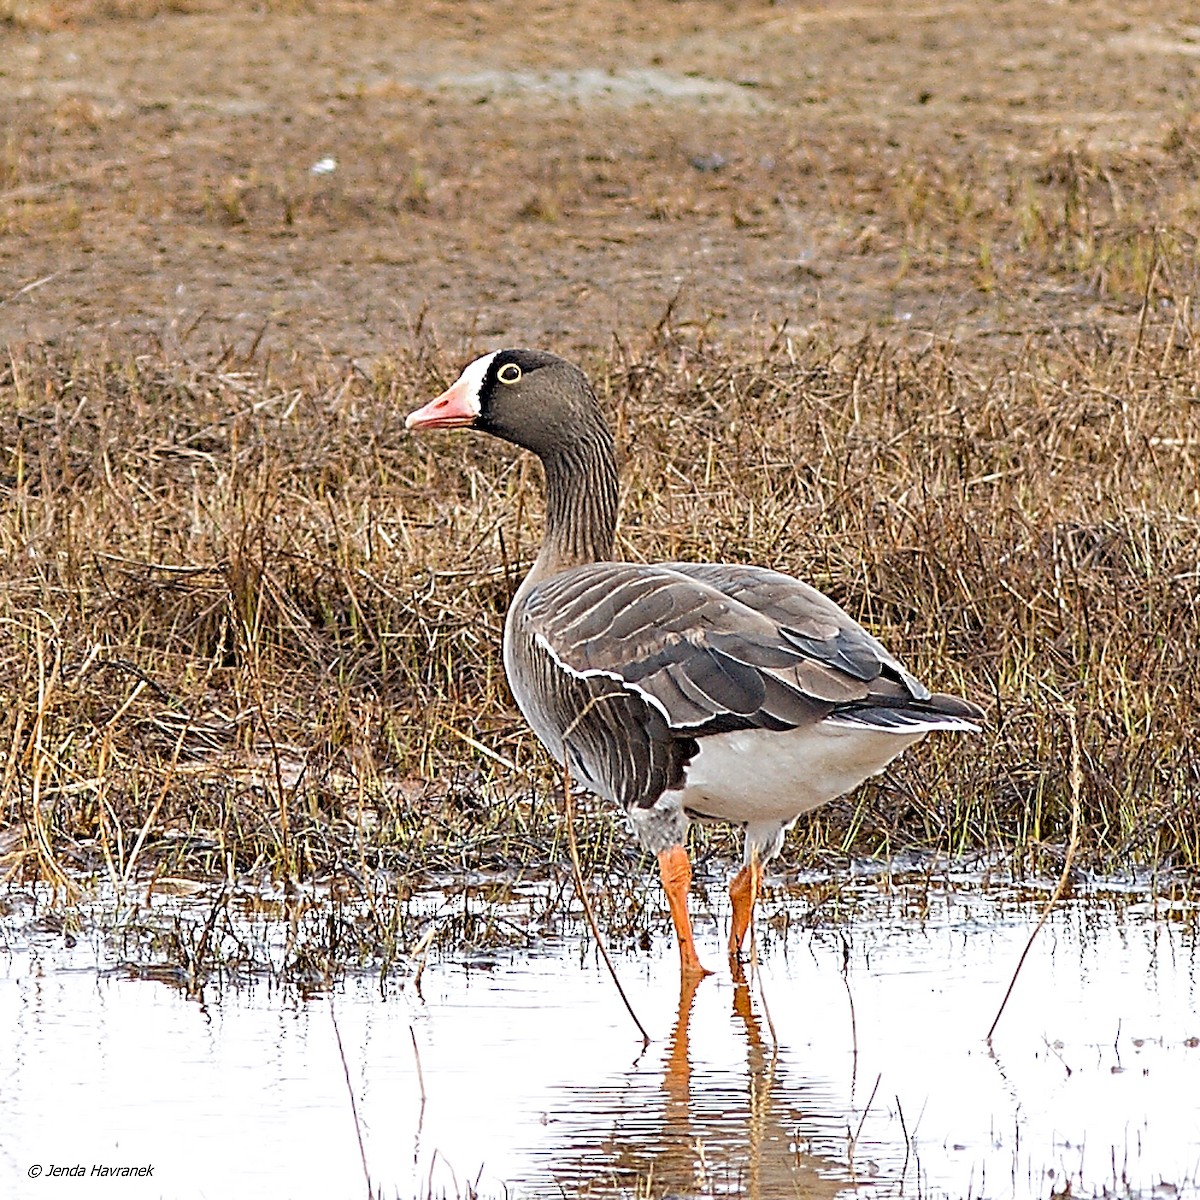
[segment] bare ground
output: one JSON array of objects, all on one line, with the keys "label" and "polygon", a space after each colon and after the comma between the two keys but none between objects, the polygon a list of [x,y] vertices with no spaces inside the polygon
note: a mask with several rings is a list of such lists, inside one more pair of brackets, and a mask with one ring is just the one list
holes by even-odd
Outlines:
[{"label": "bare ground", "polygon": [[[538,533],[532,474],[492,444],[404,437],[401,418],[477,351],[504,343],[539,343],[585,359],[627,450],[621,551],[631,557],[754,560],[810,578],[877,630],[933,684],[990,703],[989,731],[969,749],[941,742],[803,826],[791,850],[885,854],[913,845],[954,855],[1002,843],[1057,871],[1076,814],[1090,862],[1200,866],[1195,635],[1200,604],[1200,334],[1195,327],[1200,126],[1194,107],[1200,35],[1189,3],[817,4],[266,4],[0,1],[0,402],[0,864],[5,878],[200,876],[318,875],[354,892],[374,873],[561,862],[561,831],[542,799],[557,785],[503,687],[496,648],[506,596]],[[581,824],[589,866],[627,866],[633,851],[613,824]]]},{"label": "bare ground", "polygon": [[509,342],[594,350],[652,328],[667,308],[732,338],[782,324],[848,339],[869,328],[893,337],[1024,338],[1070,329],[1131,330],[1161,241],[1177,272],[1195,273],[1198,24],[1187,0],[961,3],[664,3],[263,3],[2,0],[0,17],[0,341],[163,346],[169,355],[256,346],[284,356],[375,355],[430,329],[452,353]]}]

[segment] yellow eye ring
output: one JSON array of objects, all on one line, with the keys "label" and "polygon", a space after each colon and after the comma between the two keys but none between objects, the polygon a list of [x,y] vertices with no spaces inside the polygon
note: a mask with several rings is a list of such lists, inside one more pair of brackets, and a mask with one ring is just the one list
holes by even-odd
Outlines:
[{"label": "yellow eye ring", "polygon": [[522,372],[520,366],[512,362],[501,365],[497,372],[497,377],[500,382],[509,385],[515,384],[521,378]]}]

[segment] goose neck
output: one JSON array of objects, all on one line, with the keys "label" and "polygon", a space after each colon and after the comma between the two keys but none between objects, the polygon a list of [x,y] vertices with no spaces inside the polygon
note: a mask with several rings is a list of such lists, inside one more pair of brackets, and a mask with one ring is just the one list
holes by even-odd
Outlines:
[{"label": "goose neck", "polygon": [[601,434],[542,457],[546,483],[546,519],[542,546],[530,577],[543,578],[575,566],[611,559],[617,516],[618,486],[616,464],[611,437],[605,429]]}]

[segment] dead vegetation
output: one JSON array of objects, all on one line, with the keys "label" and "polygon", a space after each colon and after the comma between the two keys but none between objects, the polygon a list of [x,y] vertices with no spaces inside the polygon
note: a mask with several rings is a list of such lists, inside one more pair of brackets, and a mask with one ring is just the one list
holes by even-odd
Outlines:
[{"label": "dead vegetation", "polygon": [[[296,366],[286,374],[221,360],[200,368],[150,359],[14,357],[0,379],[3,499],[0,652],[7,701],[0,717],[5,874],[9,880],[255,879],[337,882],[369,892],[380,871],[396,887],[466,868],[518,879],[562,861],[553,777],[507,696],[497,651],[505,603],[538,541],[536,466],[489,441],[462,435],[418,442],[402,434],[403,413],[457,369],[428,344],[362,372]],[[918,354],[870,340],[840,347],[778,334],[769,345],[732,352],[708,341],[703,328],[665,324],[636,349],[618,345],[587,363],[625,448],[622,552],[631,558],[709,558],[771,563],[814,581],[880,633],[925,679],[990,705],[990,727],[978,740],[942,739],[907,757],[891,776],[805,822],[789,846],[790,861],[921,848],[953,855],[999,845],[1034,867],[1052,867],[1069,825],[1067,720],[1077,720],[1083,752],[1084,858],[1095,867],[1200,866],[1195,649],[1200,552],[1200,436],[1196,344],[1179,322],[1149,322],[1138,345],[1057,336],[985,359],[939,343]],[[594,804],[580,827],[586,861],[600,874],[635,863],[620,824]],[[706,850],[721,857],[727,845],[710,834]]]},{"label": "dead vegetation", "polygon": [[[90,880],[128,896],[205,894],[205,915],[170,942],[173,971],[209,955],[232,897],[316,888],[334,913],[310,940],[317,960],[355,961],[367,944],[413,947],[427,932],[406,898],[427,881],[500,890],[442,925],[459,944],[488,944],[506,891],[566,867],[553,775],[510,703],[497,654],[503,608],[539,537],[536,465],[480,438],[407,439],[401,418],[479,350],[520,340],[583,356],[625,450],[622,554],[766,562],[812,580],[869,624],[930,683],[986,702],[992,719],[983,737],[929,742],[876,783],[800,823],[783,866],[916,849],[954,858],[987,847],[1024,870],[1057,874],[1070,825],[1068,727],[1075,721],[1082,749],[1083,864],[1199,868],[1196,642],[1200,552],[1200,379],[1196,327],[1199,128],[1194,110],[1190,11],[1156,5],[1154,43],[1126,10],[1083,4],[1061,18],[1025,1],[985,12],[818,6],[576,5],[552,21],[513,20],[513,6],[390,6],[67,0],[0,4],[6,129],[0,152],[0,339],[0,877],[68,892]],[[647,928],[647,874],[614,815],[584,800],[578,833],[610,937]],[[723,102],[582,99],[577,86],[600,52],[615,79],[708,80]],[[723,834],[697,833],[701,866],[734,850]],[[494,86],[496,60],[535,88]],[[563,911],[552,887],[532,925]],[[246,52],[214,60],[214,43]]]}]

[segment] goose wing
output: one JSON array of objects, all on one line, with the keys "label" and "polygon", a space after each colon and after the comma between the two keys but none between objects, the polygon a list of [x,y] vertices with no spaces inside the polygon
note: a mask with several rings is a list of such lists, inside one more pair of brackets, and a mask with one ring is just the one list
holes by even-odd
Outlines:
[{"label": "goose wing", "polygon": [[[829,718],[882,728],[965,727],[980,711],[965,701],[930,694],[881,644],[823,594],[781,573],[724,564],[661,564],[597,563],[573,569],[537,584],[523,600],[519,620],[525,637],[543,661],[541,693],[556,692],[555,717],[553,731],[576,749],[575,770],[600,791],[627,802],[651,805],[666,785],[673,787],[701,737],[741,729],[789,729]],[[645,763],[629,786],[599,786],[640,759]],[[653,771],[649,761],[657,756],[661,766]],[[603,705],[590,692],[606,694]]]},{"label": "goose wing", "polygon": [[902,685],[912,700],[929,700],[932,694],[883,645],[833,601],[813,587],[783,573],[757,567],[737,564],[667,563],[663,567],[710,586],[769,620],[788,643],[827,671],[838,672],[868,684],[884,675]]},{"label": "goose wing", "polygon": [[699,736],[742,728],[788,728],[822,719],[839,709],[878,704],[901,705],[930,700],[930,694],[873,638],[824,595],[782,574],[716,564],[600,564],[573,569],[537,585],[525,600],[524,616],[532,633],[570,674],[600,673],[621,679],[662,711],[671,729]]}]

